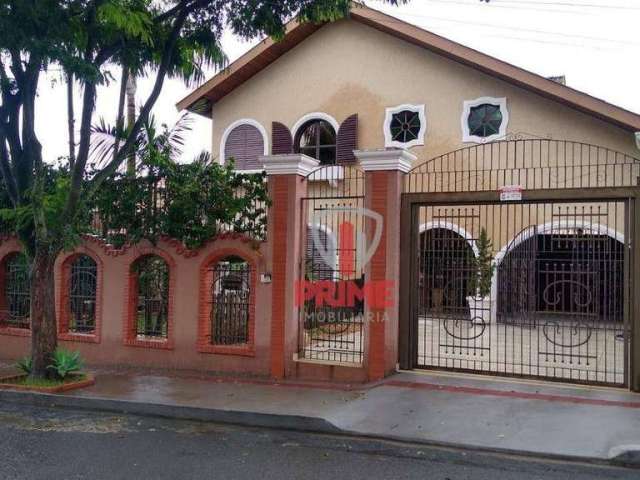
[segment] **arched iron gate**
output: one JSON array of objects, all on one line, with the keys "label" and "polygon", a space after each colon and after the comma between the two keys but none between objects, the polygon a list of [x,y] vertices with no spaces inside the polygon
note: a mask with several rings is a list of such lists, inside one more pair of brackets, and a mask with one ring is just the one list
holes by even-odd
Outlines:
[{"label": "arched iron gate", "polygon": [[419,165],[406,176],[402,211],[401,362],[402,368],[434,368],[575,382],[628,386],[633,317],[638,314],[632,286],[638,271],[633,234],[640,227],[635,213],[640,161],[628,155],[601,147],[574,142],[543,139],[522,139],[477,145],[452,152]]},{"label": "arched iron gate", "polygon": [[[313,171],[307,177],[307,194],[302,200],[303,229],[301,233],[303,249],[300,268],[303,276],[302,281],[308,284],[307,291],[332,292],[327,294],[319,293],[303,298],[298,297],[299,323],[299,335],[298,354],[300,358],[336,363],[362,364],[364,352],[364,300],[350,302],[340,293],[341,289],[362,288],[364,280],[364,265],[358,254],[364,238],[365,224],[363,219],[365,180],[364,173],[357,165],[326,165]],[[298,287],[298,293],[304,293],[305,288]]]}]

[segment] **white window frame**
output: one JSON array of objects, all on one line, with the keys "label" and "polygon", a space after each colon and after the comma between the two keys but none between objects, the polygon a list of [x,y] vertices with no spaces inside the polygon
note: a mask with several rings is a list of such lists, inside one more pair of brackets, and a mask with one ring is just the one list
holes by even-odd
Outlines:
[{"label": "white window frame", "polygon": [[[461,124],[463,136],[462,142],[466,143],[486,143],[506,137],[509,120],[509,116],[506,97],[489,97],[485,96],[472,100],[467,100],[463,102],[463,109],[461,117]],[[472,108],[485,104],[498,105],[502,115],[502,123],[498,133],[487,137],[482,137],[470,134],[468,123],[468,118]]]},{"label": "white window frame", "polygon": [[[295,141],[298,130],[306,123],[313,120],[323,120],[329,123],[335,131],[336,139],[336,156],[337,154],[337,143],[338,133],[340,125],[336,119],[330,115],[324,112],[312,112],[304,115],[297,120],[291,129],[294,151],[296,148]],[[333,165],[329,166],[322,166],[318,168],[327,168],[320,176],[318,173],[311,174],[308,178],[309,181],[318,181],[325,180],[332,184],[337,180],[342,180],[344,177],[344,170],[342,166],[338,165]]]},{"label": "white window frame", "polygon": [[[385,113],[385,117],[383,125],[383,131],[386,148],[396,148],[407,149],[416,146],[422,146],[425,144],[424,140],[427,128],[426,109],[424,104],[403,104],[393,107],[387,107]],[[405,143],[393,140],[390,128],[390,125],[393,115],[405,110],[406,110],[418,113],[420,124],[420,129],[417,138]]]},{"label": "white window frame", "polygon": [[[264,126],[256,120],[251,118],[243,118],[233,122],[227,127],[223,133],[220,143],[219,158],[219,163],[224,166],[226,161],[225,156],[226,140],[227,142],[228,137],[235,128],[242,125],[249,125],[257,128],[262,136],[263,142],[263,155],[269,155],[269,136]],[[262,169],[239,169],[237,168],[234,170],[245,173],[258,173],[262,172]]]},{"label": "white window frame", "polygon": [[322,120],[326,121],[331,124],[334,129],[336,136],[336,142],[337,140],[337,136],[340,125],[335,118],[328,114],[323,112],[314,112],[305,114],[296,121],[291,129],[292,138],[295,142],[296,135],[298,131],[303,125],[309,121],[314,120]]}]

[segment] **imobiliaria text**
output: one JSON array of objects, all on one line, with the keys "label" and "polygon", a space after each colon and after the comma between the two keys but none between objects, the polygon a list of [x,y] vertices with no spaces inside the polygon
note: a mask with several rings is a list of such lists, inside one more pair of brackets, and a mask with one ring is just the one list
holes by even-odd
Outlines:
[{"label": "imobiliaria text", "polygon": [[[322,279],[316,280],[306,279],[297,281],[295,287],[295,303],[297,307],[302,307],[309,302],[313,302],[315,308],[306,315],[316,316],[320,315],[331,318],[315,319],[325,321],[341,321],[339,317],[349,315],[361,305],[368,306],[367,321],[383,321],[386,316],[386,309],[394,305],[393,293],[395,284],[393,280],[360,281],[355,279],[347,280]],[[340,252],[338,269],[339,277],[343,278],[352,277],[356,269],[356,258],[355,226],[350,222],[342,222],[339,226],[338,243]]]}]

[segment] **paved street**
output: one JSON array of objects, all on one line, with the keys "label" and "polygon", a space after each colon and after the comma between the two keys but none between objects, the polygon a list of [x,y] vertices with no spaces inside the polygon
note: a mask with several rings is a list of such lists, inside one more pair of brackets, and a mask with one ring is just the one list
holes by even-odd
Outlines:
[{"label": "paved street", "polygon": [[332,478],[355,479],[428,478],[434,480],[496,480],[637,479],[640,472],[619,468],[559,463],[382,442],[311,434],[243,428],[191,422],[63,410],[53,410],[4,404],[0,408],[0,476],[1,480],[20,479],[132,479],[197,479],[222,478],[226,480],[255,478],[268,479]]}]

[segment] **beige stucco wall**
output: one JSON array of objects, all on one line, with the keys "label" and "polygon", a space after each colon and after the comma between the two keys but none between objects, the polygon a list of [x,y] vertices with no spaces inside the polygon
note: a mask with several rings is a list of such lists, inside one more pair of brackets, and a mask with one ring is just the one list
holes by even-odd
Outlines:
[{"label": "beige stucco wall", "polygon": [[506,97],[509,111],[508,132],[579,141],[605,146],[635,156],[639,156],[631,133],[492,77],[354,21],[344,20],[324,27],[214,105],[212,148],[214,156],[218,156],[222,134],[229,123],[242,118],[252,118],[260,122],[270,135],[271,121],[279,121],[292,128],[298,119],[307,113],[319,111],[332,115],[339,123],[354,112],[359,114],[359,148],[364,149],[384,148],[383,125],[385,108],[405,103],[426,105],[427,129],[424,147],[418,146],[411,149],[421,162],[463,146],[460,120],[464,101],[483,96]]}]

